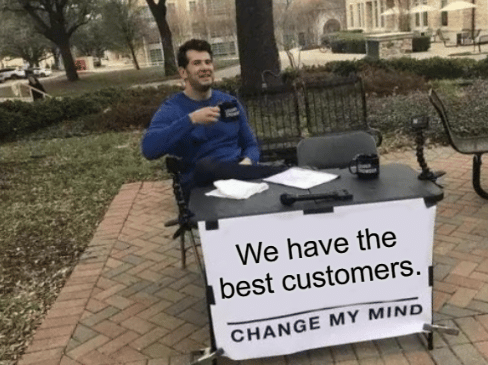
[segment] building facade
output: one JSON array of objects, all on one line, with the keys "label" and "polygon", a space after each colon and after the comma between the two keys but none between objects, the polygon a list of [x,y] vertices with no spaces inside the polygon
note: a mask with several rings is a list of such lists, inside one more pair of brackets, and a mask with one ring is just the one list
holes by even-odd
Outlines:
[{"label": "building facade", "polygon": [[274,0],[274,14],[277,44],[281,48],[305,47],[309,45],[315,45],[320,43],[321,39],[325,34],[341,30],[347,29],[345,0]]},{"label": "building facade", "polygon": [[[346,0],[347,26],[348,30],[360,29],[367,33],[376,33],[398,31],[413,31],[424,32],[429,31],[434,32],[439,29],[448,32],[457,32],[468,29],[488,30],[488,0],[474,0],[476,9],[463,9],[448,11],[440,11],[440,9],[457,0]],[[424,6],[431,11],[418,12],[415,8],[419,6]],[[465,0],[470,4],[472,0]]]},{"label": "building facade", "polygon": [[[234,0],[167,0],[167,14],[166,18],[172,32],[173,41],[175,49],[188,39],[195,38],[206,39],[211,45],[215,57],[233,57],[237,56],[237,40],[235,20],[235,9]],[[163,63],[163,54],[160,36],[156,23],[149,8],[144,0],[140,0],[141,6],[144,6],[144,13],[147,20],[148,28],[147,34],[144,38],[144,42],[142,54],[147,64],[156,65]]]}]

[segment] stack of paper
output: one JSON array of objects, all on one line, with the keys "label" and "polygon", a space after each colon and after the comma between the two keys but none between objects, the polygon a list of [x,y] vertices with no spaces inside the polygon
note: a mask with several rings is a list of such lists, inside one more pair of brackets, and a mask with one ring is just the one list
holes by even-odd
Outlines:
[{"label": "stack of paper", "polygon": [[264,181],[298,188],[305,189],[309,189],[313,187],[333,180],[339,177],[336,175],[324,172],[311,170],[297,167],[293,167],[283,172],[264,179]]}]

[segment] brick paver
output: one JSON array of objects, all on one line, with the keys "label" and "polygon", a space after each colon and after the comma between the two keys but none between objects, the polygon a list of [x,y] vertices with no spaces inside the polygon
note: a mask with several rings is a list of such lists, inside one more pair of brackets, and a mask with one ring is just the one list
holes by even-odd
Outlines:
[{"label": "brick paver", "polygon": [[[189,364],[195,356],[195,350],[210,346],[203,282],[191,252],[188,257],[187,269],[182,270],[179,263],[178,241],[171,238],[175,228],[164,228],[164,221],[176,215],[170,181],[125,184],[113,201],[89,245],[65,286],[35,334],[19,365],[34,364],[72,365],[105,364],[163,365]],[[471,157],[458,154],[448,147],[427,149],[426,158],[431,168],[446,170],[447,174],[442,183],[445,187],[445,199],[438,204],[434,248],[434,293],[433,297],[434,321],[440,324],[458,327],[462,333],[456,337],[435,333],[434,338],[434,351],[427,351],[423,337],[417,335],[371,341],[314,350],[288,356],[236,362],[221,357],[217,364],[316,364],[455,365],[488,364],[488,207],[488,202],[475,194],[471,186]],[[382,154],[382,164],[394,162],[406,163],[417,169],[414,150]],[[483,177],[488,188],[488,169],[484,168]]]}]

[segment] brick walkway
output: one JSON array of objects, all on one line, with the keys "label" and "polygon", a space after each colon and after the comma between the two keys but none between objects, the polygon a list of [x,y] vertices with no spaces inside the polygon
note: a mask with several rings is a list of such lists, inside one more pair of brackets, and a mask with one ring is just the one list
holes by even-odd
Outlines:
[{"label": "brick walkway", "polygon": [[[178,243],[171,238],[174,228],[166,229],[162,223],[175,215],[170,181],[153,183],[137,183],[124,185],[110,207],[83,256],[38,330],[19,364],[43,364],[82,365],[100,364],[165,365],[190,364],[191,352],[209,346],[209,337],[202,279],[191,254],[187,270],[180,269]],[[462,331],[458,337],[435,334],[434,351],[427,351],[420,336],[415,335],[315,350],[290,356],[240,362],[240,364],[383,364],[387,365],[406,364],[467,364],[488,364],[488,301],[488,202],[475,194],[471,186],[471,157],[458,154],[446,147],[427,151],[427,160],[433,169],[447,170],[445,199],[438,205],[434,251],[434,300],[435,322],[457,327]],[[382,163],[401,162],[417,167],[413,151],[381,155]],[[484,167],[485,184],[488,188],[488,168]],[[218,364],[236,364],[231,361],[221,358]]]}]

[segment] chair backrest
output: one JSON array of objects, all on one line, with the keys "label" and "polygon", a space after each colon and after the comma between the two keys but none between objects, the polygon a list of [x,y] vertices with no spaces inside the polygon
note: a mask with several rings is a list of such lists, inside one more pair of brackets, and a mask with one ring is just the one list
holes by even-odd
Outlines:
[{"label": "chair backrest", "polygon": [[319,136],[330,133],[337,133],[349,131],[366,131],[375,136],[378,147],[381,143],[382,137],[379,131],[369,126],[367,115],[366,97],[362,80],[357,75],[345,78],[338,78],[306,81],[304,85],[304,99],[308,136]]},{"label": "chair backrest", "polygon": [[237,97],[246,109],[248,119],[257,137],[260,146],[262,157],[262,161],[272,161],[280,159],[289,155],[295,157],[296,146],[302,137],[301,132],[298,93],[295,87],[290,85],[283,85],[278,87],[269,87],[257,89],[245,89],[243,88],[238,91]]},{"label": "chair backrest", "polygon": [[377,153],[376,143],[373,137],[369,134],[363,131],[339,133],[316,137],[312,137],[302,140],[298,145],[297,149],[298,165],[313,167],[321,169],[330,168],[343,168],[347,167],[353,158],[358,154],[370,154]]},{"label": "chair backrest", "polygon": [[449,36],[448,38],[447,33],[445,33],[440,29],[438,29],[437,32],[437,34],[441,40],[441,41],[445,43],[445,42],[449,41]]},{"label": "chair backrest", "polygon": [[307,81],[305,84],[305,103],[307,122],[308,133],[313,136],[353,130],[365,130],[369,128],[367,124],[366,99],[362,82],[360,78],[354,76],[349,78],[314,80]]},{"label": "chair backrest", "polygon": [[460,141],[460,138],[455,135],[451,129],[450,126],[445,106],[444,105],[437,94],[433,89],[430,89],[429,94],[429,100],[436,110],[438,114],[444,128],[447,134],[450,144],[459,152],[464,153],[456,147]]}]

